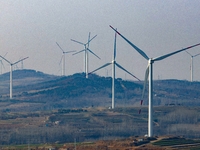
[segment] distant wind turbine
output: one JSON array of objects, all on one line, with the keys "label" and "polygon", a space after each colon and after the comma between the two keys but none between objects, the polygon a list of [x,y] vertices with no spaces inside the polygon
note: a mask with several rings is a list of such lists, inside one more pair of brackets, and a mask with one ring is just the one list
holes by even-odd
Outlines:
[{"label": "distant wind turbine", "polygon": [[111,63],[107,63],[104,65],[100,67],[89,73],[90,74],[96,72],[96,71],[101,69],[107,66],[112,64],[112,109],[116,108],[115,107],[115,65],[129,74],[135,78],[140,81],[138,78],[125,69],[116,62],[116,35],[117,35],[115,32],[114,46],[113,61],[112,59]]},{"label": "distant wind turbine", "polygon": [[65,54],[67,53],[76,52],[74,51],[67,51],[65,52],[57,42],[56,43],[61,50],[63,54],[61,58],[62,61],[63,59],[62,66],[62,76],[65,76]]},{"label": "distant wind turbine", "polygon": [[200,55],[200,53],[199,53],[195,55],[193,55],[186,51],[190,56],[191,58],[190,68],[191,74],[191,82],[193,82],[193,58],[199,55]]},{"label": "distant wind turbine", "polygon": [[79,52],[72,54],[75,55],[79,53],[84,52],[85,52],[85,70],[86,78],[88,78],[88,73],[89,69],[88,68],[89,66],[88,61],[89,63],[88,51],[94,55],[98,58],[100,59],[100,57],[99,57],[93,52],[89,49],[89,43],[98,35],[96,35],[92,38],[90,40],[90,33],[89,31],[88,42],[86,43],[84,43],[71,39],[71,41],[78,43],[84,46],[84,49],[79,51]]},{"label": "distant wind turbine", "polygon": [[13,63],[12,63],[0,55],[1,58],[5,60],[5,61],[9,63],[10,67],[10,99],[12,99],[12,69],[13,71],[12,66],[14,65],[28,58],[29,57],[26,57],[17,61]]},{"label": "distant wind turbine", "polygon": [[148,128],[148,136],[151,137],[153,136],[153,117],[152,113],[153,109],[152,107],[153,103],[153,72],[153,63],[156,61],[162,60],[168,57],[178,53],[194,47],[200,45],[200,43],[195,45],[190,46],[186,48],[181,49],[174,52],[172,52],[168,54],[153,58],[149,58],[144,52],[131,42],[127,39],[121,34],[111,26],[110,27],[117,33],[127,42],[139,53],[147,60],[148,60],[148,64],[145,75],[145,80],[143,92],[142,97],[143,98],[145,88],[148,76],[149,76],[149,109]]}]

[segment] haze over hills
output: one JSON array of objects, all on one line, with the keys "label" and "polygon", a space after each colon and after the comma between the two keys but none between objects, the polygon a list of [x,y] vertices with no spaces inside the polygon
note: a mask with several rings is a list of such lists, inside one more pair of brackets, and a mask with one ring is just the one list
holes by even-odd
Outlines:
[{"label": "haze over hills", "polygon": [[[27,110],[31,111],[36,110],[48,110],[64,108],[71,108],[94,107],[100,106],[107,107],[111,107],[111,89],[112,77],[101,77],[92,73],[86,80],[84,73],[78,73],[73,75],[62,77],[64,76],[55,76],[46,74],[32,70],[17,70],[13,72],[13,98],[11,101],[9,98],[9,73],[6,73],[0,76],[0,87],[1,103],[4,104],[0,109],[5,110],[25,111]],[[154,82],[154,106],[163,105],[185,105],[194,106],[199,104],[200,94],[200,82],[192,82],[180,80],[158,80]],[[125,81],[120,78],[116,79],[115,88],[116,95],[115,96],[116,103],[116,107],[121,106],[139,106],[143,86],[143,82]],[[147,98],[148,91],[147,89],[144,101],[144,105],[149,104],[147,103],[148,97]]]}]

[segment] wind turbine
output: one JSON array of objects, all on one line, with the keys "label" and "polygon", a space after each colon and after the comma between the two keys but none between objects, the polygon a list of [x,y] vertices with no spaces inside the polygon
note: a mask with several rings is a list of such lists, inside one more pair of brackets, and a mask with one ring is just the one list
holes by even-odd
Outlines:
[{"label": "wind turbine", "polygon": [[178,53],[194,47],[200,45],[200,43],[198,44],[187,47],[180,50],[175,51],[158,57],[153,58],[149,58],[144,52],[131,42],[127,39],[121,34],[111,26],[110,27],[117,33],[127,42],[139,53],[147,60],[148,60],[148,64],[145,75],[145,81],[143,90],[142,99],[143,97],[145,88],[148,76],[149,76],[149,107],[148,114],[149,112],[148,125],[148,136],[151,137],[153,136],[153,117],[152,113],[153,109],[152,107],[153,103],[153,72],[153,63],[156,61],[162,60],[168,57]]},{"label": "wind turbine", "polygon": [[190,71],[191,69],[191,82],[193,82],[193,58],[199,55],[200,55],[200,53],[199,53],[195,55],[193,55],[186,51],[190,56],[191,58]]},{"label": "wind turbine", "polygon": [[89,43],[98,35],[95,35],[91,40],[90,37],[90,33],[89,31],[88,42],[86,43],[84,43],[71,39],[71,41],[78,43],[84,46],[84,49],[79,51],[79,52],[72,54],[75,55],[79,53],[84,52],[85,52],[85,70],[86,78],[88,78],[88,65],[89,67],[88,62],[89,62],[88,51],[94,55],[98,58],[100,59],[100,57],[99,57],[93,52],[89,49]]},{"label": "wind turbine", "polygon": [[114,109],[115,105],[114,101],[115,103],[115,65],[129,74],[135,78],[140,81],[138,78],[125,69],[120,65],[116,62],[116,35],[117,35],[115,32],[114,46],[113,61],[112,59],[111,63],[107,63],[104,65],[100,67],[89,73],[90,74],[107,66],[112,64],[112,109]]},{"label": "wind turbine", "polygon": [[14,65],[28,58],[29,57],[26,57],[17,61],[13,63],[12,63],[0,55],[0,57],[10,64],[10,99],[12,99],[12,69],[13,65]]},{"label": "wind turbine", "polygon": [[61,61],[63,58],[62,67],[62,76],[65,76],[65,54],[67,53],[76,52],[74,51],[67,51],[65,52],[60,46],[57,42],[56,43],[61,50],[63,54],[61,58]]}]

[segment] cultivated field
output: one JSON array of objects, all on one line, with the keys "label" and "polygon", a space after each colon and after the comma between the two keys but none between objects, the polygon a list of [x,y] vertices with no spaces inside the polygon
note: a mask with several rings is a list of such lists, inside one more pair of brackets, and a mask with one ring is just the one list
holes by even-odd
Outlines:
[{"label": "cultivated field", "polygon": [[[144,138],[144,136],[147,132],[147,108],[143,107],[142,110],[142,114],[138,114],[139,107],[122,107],[113,110],[102,108],[69,109],[62,109],[51,111],[47,111],[31,113],[21,113],[7,112],[1,113],[0,119],[0,142],[2,148],[4,148],[8,145],[26,145],[24,146],[45,143],[62,145],[66,143],[77,143],[88,142],[97,143],[94,141],[104,141],[105,145],[110,145],[106,142],[115,143],[114,139],[121,141],[120,139],[129,139],[130,136],[133,143],[134,139]],[[198,139],[200,134],[200,117],[199,115],[200,107],[168,106],[154,107],[154,126],[155,136],[161,137],[166,136],[179,136],[194,139]],[[164,141],[155,143],[154,146],[164,146],[175,145],[170,142],[167,143]],[[195,144],[199,142],[191,142],[187,143],[184,141],[185,144]]]}]

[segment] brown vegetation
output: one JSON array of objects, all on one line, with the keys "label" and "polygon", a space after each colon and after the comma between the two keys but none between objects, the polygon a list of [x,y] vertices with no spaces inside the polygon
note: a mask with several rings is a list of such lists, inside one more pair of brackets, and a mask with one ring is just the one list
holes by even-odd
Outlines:
[{"label": "brown vegetation", "polygon": [[[144,136],[147,132],[147,109],[143,107],[143,113],[139,115],[137,107],[130,107],[128,108],[117,108],[114,110],[99,108],[75,109],[61,109],[56,111],[28,113],[8,113],[4,112],[0,117],[2,118],[0,121],[0,145],[20,144],[61,143],[59,144],[73,142],[75,138],[77,143],[82,142],[92,142],[98,140],[103,140],[118,139],[127,138],[133,136]],[[199,138],[200,132],[199,124],[200,120],[199,114],[197,115],[200,111],[200,107],[192,108],[188,107],[176,106],[169,107],[169,106],[163,107],[154,107],[154,131],[155,135],[160,136],[167,135],[184,136],[190,138]]]}]

